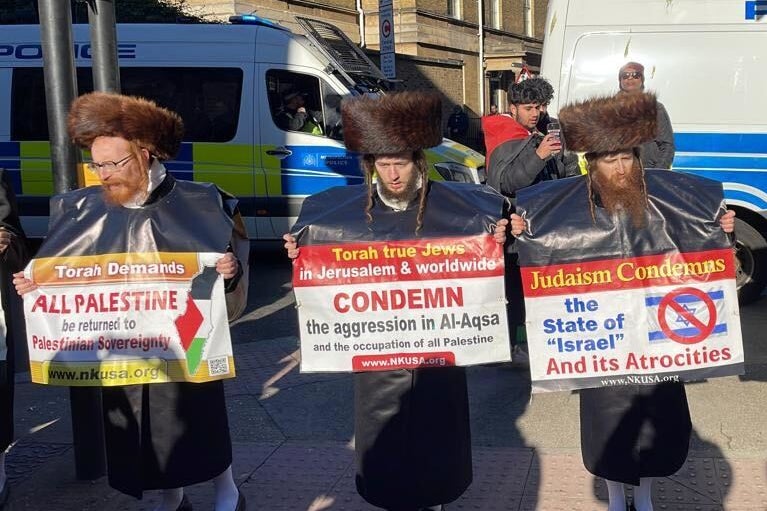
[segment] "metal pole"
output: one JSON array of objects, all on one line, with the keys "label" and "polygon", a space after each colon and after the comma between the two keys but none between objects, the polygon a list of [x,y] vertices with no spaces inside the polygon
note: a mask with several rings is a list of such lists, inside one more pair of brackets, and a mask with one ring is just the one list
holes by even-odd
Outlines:
[{"label": "metal pole", "polygon": [[115,12],[114,0],[89,0],[88,5],[88,13],[90,32],[93,73],[94,89],[98,91],[120,93],[120,80],[117,51]]},{"label": "metal pole", "polygon": [[[59,0],[39,0],[38,6],[40,18],[41,38],[44,61],[44,75],[54,188],[55,192],[62,193],[75,189],[78,185],[76,168],[79,160],[79,152],[67,136],[66,119],[69,108],[76,95],[76,77],[75,73],[70,3]],[[105,474],[104,438],[100,388],[70,387],[70,398],[76,477],[81,480],[94,479]]]},{"label": "metal pole", "polygon": [[484,84],[484,17],[483,9],[484,11],[483,0],[478,0],[478,24],[479,28],[478,37],[479,50],[478,55],[478,68],[479,100],[479,112],[481,116],[485,114],[485,99],[484,95],[485,91]]},{"label": "metal pole", "polygon": [[70,105],[76,96],[76,83],[73,42],[71,31],[71,3],[58,0],[39,0],[38,4],[40,19],[41,39],[44,61],[44,77],[48,124],[49,128],[54,189],[58,193],[69,191],[78,187],[76,166],[79,160],[79,152],[69,140],[66,128],[66,116]]}]

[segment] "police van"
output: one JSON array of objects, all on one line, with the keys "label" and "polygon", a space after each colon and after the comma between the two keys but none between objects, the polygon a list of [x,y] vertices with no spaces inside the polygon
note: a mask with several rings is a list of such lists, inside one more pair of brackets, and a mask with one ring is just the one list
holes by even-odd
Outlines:
[{"label": "police van", "polygon": [[727,205],[737,213],[738,258],[741,264],[738,281],[741,304],[757,298],[767,283],[767,93],[767,2],[747,0],[627,0],[604,2],[585,0],[549,0],[541,73],[556,89],[551,111],[556,112],[559,106],[596,95],[615,93],[618,89],[618,69],[629,60],[645,65],[645,89],[655,92],[668,111],[675,134],[676,153],[672,169],[722,181]]},{"label": "police van", "polygon": [[[304,197],[332,186],[364,182],[357,157],[343,147],[339,104],[344,95],[384,94],[387,82],[380,70],[335,26],[315,20],[296,18],[307,34],[298,34],[268,20],[252,16],[236,16],[230,24],[189,25],[127,24],[116,27],[122,92],[149,98],[181,115],[187,130],[177,159],[165,165],[177,178],[215,183],[238,197],[252,239],[279,238],[294,222]],[[0,168],[5,169],[17,194],[23,225],[30,236],[44,236],[47,228],[48,200],[53,191],[39,26],[4,26],[0,34]],[[484,169],[484,156],[446,138],[442,144],[426,152],[432,178],[468,182],[480,182]],[[73,32],[78,88],[81,94],[92,90],[91,53],[88,25],[74,25]],[[284,123],[286,104],[299,95],[312,121],[301,127]]]}]

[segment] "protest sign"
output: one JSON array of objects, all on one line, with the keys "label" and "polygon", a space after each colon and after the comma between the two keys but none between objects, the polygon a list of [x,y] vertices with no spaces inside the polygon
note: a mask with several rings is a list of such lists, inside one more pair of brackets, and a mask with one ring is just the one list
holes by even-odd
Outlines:
[{"label": "protest sign", "polygon": [[[235,376],[230,340],[224,284],[214,266],[228,245],[238,252],[241,244],[234,238],[235,227],[233,217],[236,201],[221,193],[215,186],[165,179],[160,202],[150,198],[144,208],[116,207],[103,200],[101,187],[89,187],[51,197],[49,234],[24,272],[39,288],[23,295],[32,380],[38,383],[74,386],[109,386],[180,381],[206,382]],[[183,214],[195,210],[195,215]]]},{"label": "protest sign", "polygon": [[32,381],[37,383],[76,386],[105,386],[176,381],[202,382],[235,376],[222,279],[214,266],[222,253],[123,253],[93,256],[40,258],[31,261],[24,274],[40,287],[24,296],[24,305]]},{"label": "protest sign", "polygon": [[723,202],[721,184],[696,177],[648,169],[646,175],[649,214],[645,226],[634,226],[631,219],[622,215],[611,216],[602,207],[595,207],[592,219],[586,178],[575,178],[531,187],[518,194],[518,210],[527,219],[530,231],[518,240],[527,315],[526,321],[533,392],[620,385],[683,381],[743,373],[743,353],[735,279],[735,263],[732,246],[717,221]]},{"label": "protest sign", "polygon": [[52,257],[32,260],[24,273],[40,287],[24,296],[24,305],[32,381],[37,383],[76,386],[105,386],[176,381],[202,382],[235,376],[222,278],[215,270],[216,261],[223,254],[211,253],[124,253],[60,258]]},{"label": "protest sign", "polygon": [[[491,226],[501,215],[503,198],[471,186],[452,191],[440,183],[432,183],[423,228],[416,237],[412,215],[405,212],[368,224],[364,219],[363,188],[329,191],[307,199],[298,222],[300,256],[294,263],[293,283],[299,314],[302,371],[378,371],[404,368],[460,366],[509,360],[510,354],[505,306],[503,246],[494,241]],[[343,200],[334,200],[333,195],[343,193]]]}]

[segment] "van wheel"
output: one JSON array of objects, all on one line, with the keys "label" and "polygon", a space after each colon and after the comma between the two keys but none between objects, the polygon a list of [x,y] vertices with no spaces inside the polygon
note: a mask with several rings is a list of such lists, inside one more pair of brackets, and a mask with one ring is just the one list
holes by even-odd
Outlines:
[{"label": "van wheel", "polygon": [[761,233],[745,222],[736,218],[735,232],[736,236],[736,256],[739,262],[736,273],[736,283],[738,292],[739,304],[745,305],[758,299],[767,284],[767,242]]}]

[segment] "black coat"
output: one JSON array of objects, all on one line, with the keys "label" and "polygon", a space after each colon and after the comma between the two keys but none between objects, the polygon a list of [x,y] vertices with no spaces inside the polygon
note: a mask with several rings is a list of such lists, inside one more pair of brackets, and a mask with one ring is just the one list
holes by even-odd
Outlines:
[{"label": "black coat", "polygon": [[670,169],[675,155],[675,147],[674,134],[669,115],[662,103],[657,102],[657,133],[656,138],[640,146],[640,158],[644,168],[649,168]]},{"label": "black coat", "polygon": [[[357,373],[354,377],[355,395],[355,447],[357,466],[356,484],[359,494],[373,505],[392,510],[412,510],[454,501],[467,489],[472,480],[471,440],[465,370],[459,367]],[[301,244],[314,244],[381,240],[408,239],[424,236],[455,236],[477,232],[478,225],[487,227],[499,217],[505,201],[487,187],[430,182],[422,230],[416,235],[417,200],[404,211],[394,211],[375,197],[371,224],[366,224],[365,215],[366,185],[337,187],[308,198],[304,204],[299,222],[294,228]],[[498,214],[490,219],[482,212],[488,210],[488,203]],[[452,211],[476,211],[474,216],[453,215]],[[325,221],[328,214],[343,221]]]},{"label": "black coat", "polygon": [[28,261],[28,254],[25,237],[20,223],[14,194],[5,173],[0,170],[0,226],[13,235],[10,244],[0,257],[0,293],[6,328],[4,343],[7,349],[4,360],[0,360],[0,449],[4,451],[11,443],[14,437],[13,403],[16,344],[25,342],[25,334],[22,302],[12,284],[12,274],[22,269]]},{"label": "black coat", "polygon": [[[144,490],[174,488],[206,481],[220,474],[231,464],[232,458],[227,412],[222,381],[203,383],[169,383],[108,387],[102,389],[108,477],[111,487],[140,499]],[[51,201],[51,232],[59,231],[57,238],[72,241],[41,247],[41,257],[48,251],[58,256],[112,253],[129,251],[224,252],[234,236],[231,205],[214,186],[176,180],[169,174],[141,208],[134,209],[105,205],[99,187],[90,187],[54,197]],[[201,231],[210,237],[201,239]]]},{"label": "black coat", "polygon": [[670,382],[654,385],[631,385],[580,390],[581,449],[584,465],[588,471],[596,476],[637,486],[641,477],[663,477],[671,475],[679,470],[687,458],[691,428],[689,409],[683,384]]},{"label": "black coat", "polygon": [[[552,262],[574,262],[593,259],[624,258],[667,253],[721,249],[729,244],[716,218],[720,207],[722,192],[720,183],[680,173],[670,173],[655,169],[646,169],[644,177],[649,199],[645,226],[637,229],[627,215],[611,215],[602,205],[598,196],[592,196],[595,206],[592,220],[587,178],[541,184],[523,192],[520,198],[520,210],[539,231],[553,234],[538,240],[526,239],[519,260],[526,266],[542,266]],[[677,472],[687,457],[691,427],[691,421],[683,383],[668,382],[580,390],[581,447],[584,465],[593,475],[638,486],[640,477],[663,477]],[[552,211],[550,204],[561,205]]]}]

